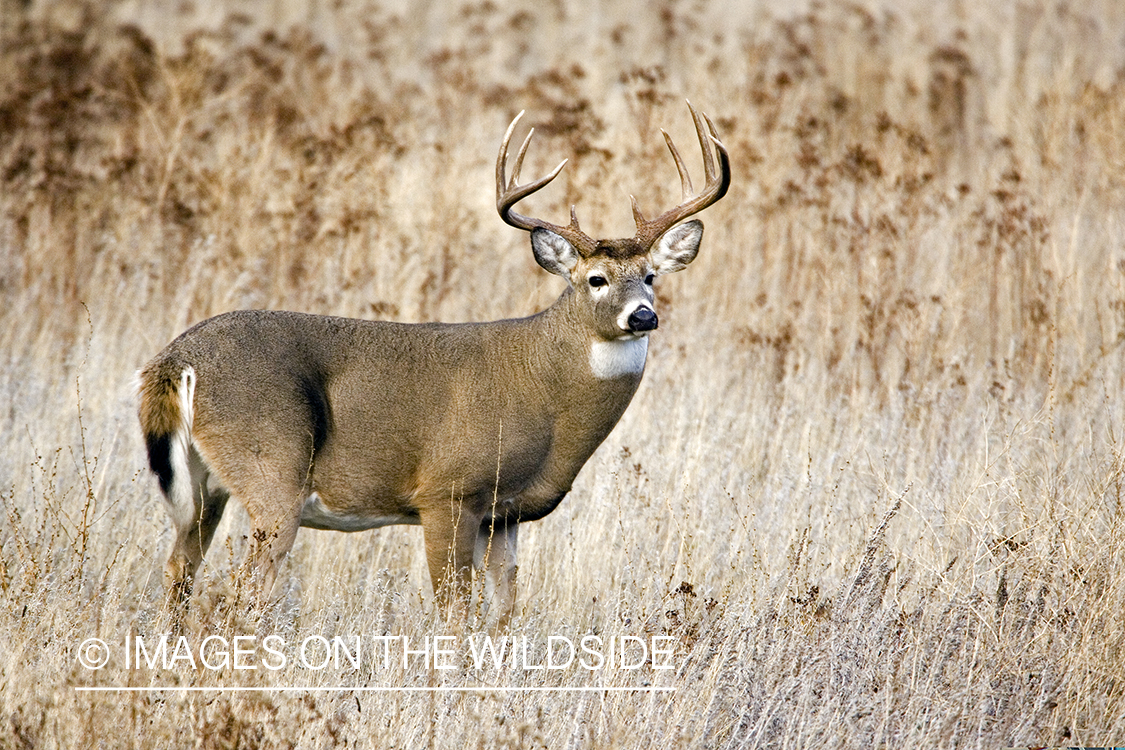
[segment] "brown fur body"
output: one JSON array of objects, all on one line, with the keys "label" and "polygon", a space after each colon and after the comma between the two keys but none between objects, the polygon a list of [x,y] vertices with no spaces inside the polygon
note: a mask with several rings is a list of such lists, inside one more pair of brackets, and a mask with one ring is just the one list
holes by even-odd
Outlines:
[{"label": "brown fur body", "polygon": [[575,214],[566,228],[514,213],[512,206],[553,179],[563,167],[530,184],[517,184],[530,133],[517,155],[511,181],[504,176],[509,142],[518,117],[507,130],[497,161],[497,210],[507,223],[530,232],[536,262],[569,283],[553,306],[527,318],[465,324],[406,324],[272,311],[235,311],[199,323],[172,342],[141,371],[140,416],[151,468],[157,474],[178,534],[166,570],[173,598],[184,600],[230,496],[238,499],[249,513],[252,529],[251,556],[261,589],[268,592],[300,526],[355,531],[393,524],[423,525],[428,566],[440,606],[466,601],[473,566],[485,569],[485,600],[498,593],[501,626],[508,621],[514,607],[517,525],[549,514],[569,491],[578,472],[616,424],[633,397],[643,374],[649,335],[656,327],[654,278],[686,267],[696,257],[704,230],[701,222],[683,220],[724,196],[730,182],[729,158],[710,121],[691,108],[704,158],[707,184],[694,198],[681,157],[665,134],[682,180],[684,203],[649,221],[633,202],[638,235],[622,240],[596,240],[581,231]]}]

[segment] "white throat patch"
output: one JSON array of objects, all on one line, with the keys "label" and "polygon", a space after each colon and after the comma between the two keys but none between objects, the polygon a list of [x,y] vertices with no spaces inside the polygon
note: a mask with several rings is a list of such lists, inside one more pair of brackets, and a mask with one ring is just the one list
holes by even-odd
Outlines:
[{"label": "white throat patch", "polygon": [[607,341],[596,341],[591,344],[589,359],[590,368],[597,379],[608,379],[623,375],[643,372],[648,349],[648,336]]}]

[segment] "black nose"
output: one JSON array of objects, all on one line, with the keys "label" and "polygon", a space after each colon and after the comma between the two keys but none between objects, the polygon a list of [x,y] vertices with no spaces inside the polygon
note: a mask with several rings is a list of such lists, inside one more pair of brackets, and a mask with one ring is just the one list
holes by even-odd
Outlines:
[{"label": "black nose", "polygon": [[656,314],[652,309],[645,307],[640,307],[634,311],[630,315],[627,322],[631,331],[636,332],[655,330],[658,326],[658,319]]}]

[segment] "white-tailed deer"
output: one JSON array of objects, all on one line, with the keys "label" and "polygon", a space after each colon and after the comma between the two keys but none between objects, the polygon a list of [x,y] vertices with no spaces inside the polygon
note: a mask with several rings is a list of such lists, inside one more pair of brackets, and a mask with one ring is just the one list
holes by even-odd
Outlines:
[{"label": "white-tailed deer", "polygon": [[151,467],[159,479],[177,534],[165,571],[171,599],[184,602],[230,496],[247,509],[253,534],[249,559],[267,594],[300,526],[353,532],[394,524],[421,524],[436,601],[443,608],[466,601],[474,566],[483,569],[486,601],[497,600],[500,624],[505,626],[514,608],[517,524],[542,518],[560,503],[585,462],[617,423],[641,381],[650,332],[657,328],[653,278],[685,268],[697,255],[704,227],[699,221],[680,222],[722,198],[731,183],[729,157],[711,121],[689,105],[702,149],[707,184],[697,196],[671,138],[664,134],[682,181],[683,202],[649,221],[632,201],[637,233],[629,239],[595,240],[580,230],[573,208],[568,227],[516,214],[512,206],[556,178],[566,162],[535,183],[518,185],[519,170],[531,139],[529,132],[516,157],[511,180],[504,178],[509,146],[519,115],[507,130],[496,161],[497,209],[504,222],[529,232],[538,265],[569,282],[554,305],[527,318],[468,324],[401,324],[267,310],[239,310],[200,322],[173,341],[140,371],[139,414]]}]

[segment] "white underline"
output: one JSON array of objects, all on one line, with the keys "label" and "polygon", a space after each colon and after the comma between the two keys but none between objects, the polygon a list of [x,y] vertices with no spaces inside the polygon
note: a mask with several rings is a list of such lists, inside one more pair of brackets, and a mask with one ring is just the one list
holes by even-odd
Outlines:
[{"label": "white underline", "polygon": [[463,693],[486,692],[570,692],[574,693],[587,692],[676,692],[678,688],[672,687],[465,687],[448,687],[344,686],[285,686],[281,687],[223,686],[208,687],[204,686],[155,686],[141,687],[119,686],[79,686],[74,689],[79,692],[380,692],[384,693],[397,692],[459,692]]}]

